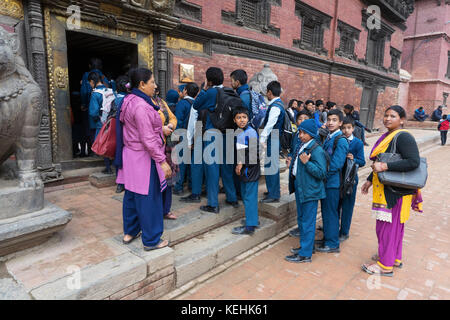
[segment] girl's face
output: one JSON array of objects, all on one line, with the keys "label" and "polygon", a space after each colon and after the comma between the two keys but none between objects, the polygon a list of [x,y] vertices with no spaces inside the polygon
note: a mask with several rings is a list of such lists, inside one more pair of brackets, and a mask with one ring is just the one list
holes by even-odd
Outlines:
[{"label": "girl's face", "polygon": [[153,97],[155,92],[156,86],[155,80],[153,74],[152,76],[145,84],[142,80],[139,87],[140,90],[150,97]]},{"label": "girl's face", "polygon": [[296,109],[298,106],[297,100],[296,102],[295,100],[292,104],[291,108],[294,109]]},{"label": "girl's face", "polygon": [[386,112],[383,119],[383,123],[385,126],[389,131],[393,131],[399,129],[400,129],[404,122],[404,119],[400,118],[400,115],[395,111],[391,109],[387,111]]}]

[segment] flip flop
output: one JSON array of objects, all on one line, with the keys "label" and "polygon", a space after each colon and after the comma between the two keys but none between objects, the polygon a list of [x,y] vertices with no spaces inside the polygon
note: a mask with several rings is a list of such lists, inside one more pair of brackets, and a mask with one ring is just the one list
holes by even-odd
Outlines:
[{"label": "flip flop", "polygon": [[[376,253],[375,255],[373,255],[371,259],[373,259],[371,260],[377,262],[379,257],[378,256]],[[394,267],[401,269],[403,267],[403,263],[402,261],[399,265],[395,265],[394,263]]]},{"label": "flip flop", "polygon": [[362,266],[362,270],[369,274],[373,275],[376,274],[381,276],[392,277],[393,277],[394,273],[393,271],[389,272],[374,272],[370,270],[363,264]]},{"label": "flip flop", "polygon": [[133,241],[141,236],[142,232],[139,232],[136,236],[131,238],[131,239],[127,241],[123,240],[123,244],[127,245],[131,243]]},{"label": "flip flop", "polygon": [[169,220],[175,220],[177,219],[177,215],[176,217],[173,213],[170,213],[166,215],[165,214],[164,219]]},{"label": "flip flop", "polygon": [[164,248],[165,247],[169,245],[169,242],[167,241],[167,244],[161,247],[158,246],[165,241],[166,241],[166,240],[160,239],[160,240],[157,245],[153,246],[144,246],[144,250],[147,251],[155,250]]}]

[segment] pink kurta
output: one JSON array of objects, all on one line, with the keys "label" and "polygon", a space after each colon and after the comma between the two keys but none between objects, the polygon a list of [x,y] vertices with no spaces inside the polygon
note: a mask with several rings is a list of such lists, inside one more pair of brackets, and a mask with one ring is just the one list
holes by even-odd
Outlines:
[{"label": "pink kurta", "polygon": [[120,120],[123,124],[123,168],[119,170],[116,182],[125,185],[125,189],[142,195],[148,195],[150,179],[151,164],[151,160],[155,161],[156,167],[159,175],[158,179],[162,185],[165,181],[164,173],[160,165],[166,161],[165,149],[163,139],[162,123],[159,113],[141,98],[131,94],[125,97],[121,110]]}]

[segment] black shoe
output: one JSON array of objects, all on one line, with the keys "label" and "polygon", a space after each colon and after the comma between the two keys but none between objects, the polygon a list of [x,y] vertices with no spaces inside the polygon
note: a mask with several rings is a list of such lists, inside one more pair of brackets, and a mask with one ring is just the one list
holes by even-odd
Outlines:
[{"label": "black shoe", "polygon": [[226,200],[226,203],[231,205],[235,208],[238,208],[239,207],[239,203],[237,201],[233,202]]},{"label": "black shoe", "polygon": [[267,198],[265,198],[261,200],[260,199],[260,203],[279,203],[280,201],[279,199],[275,199],[266,197]]},{"label": "black shoe", "polygon": [[316,247],[316,249],[317,252],[330,253],[339,253],[340,251],[339,247],[337,248],[331,248],[327,246],[320,246]]},{"label": "black shoe", "polygon": [[219,207],[213,207],[208,205],[206,206],[201,206],[200,209],[202,211],[214,213],[218,214],[220,210]]},{"label": "black shoe", "polygon": [[307,257],[299,256],[298,254],[294,254],[294,255],[287,256],[286,255],[285,260],[289,262],[300,263],[312,262],[312,261],[311,257]]},{"label": "black shoe", "polygon": [[[246,225],[246,219],[243,219],[240,221],[243,227],[244,226]],[[258,225],[254,227],[256,228],[259,228],[260,226],[260,222],[258,219]]]},{"label": "black shoe", "polygon": [[342,242],[348,239],[349,237],[349,235],[340,235],[339,237],[339,241]]},{"label": "black shoe", "polygon": [[318,245],[323,246],[324,245],[324,241],[326,240],[323,239],[318,239],[314,241],[315,245]]},{"label": "black shoe", "polygon": [[181,195],[183,192],[183,190],[173,190],[172,193],[174,195]]},{"label": "black shoe", "polygon": [[123,192],[125,189],[124,185],[122,184],[118,184],[116,189],[116,193],[118,193],[118,194]]},{"label": "black shoe", "polygon": [[254,230],[250,230],[246,227],[244,226],[241,226],[233,228],[232,233],[232,234],[241,235],[252,235],[254,234]]},{"label": "black shoe", "polygon": [[[297,254],[298,256],[300,249],[301,251],[301,247],[297,247],[299,248],[291,248],[291,250],[290,250],[293,254]],[[316,253],[315,248],[313,248],[312,253],[314,254]]]},{"label": "black shoe", "polygon": [[298,238],[300,237],[300,233],[299,228],[296,228],[290,231],[289,232],[289,236]]},{"label": "black shoe", "polygon": [[105,169],[100,173],[109,175],[113,174],[112,170],[110,168],[109,170],[105,168]]},{"label": "black shoe", "polygon": [[191,195],[179,198],[181,202],[196,203],[200,203],[201,201],[200,196],[198,195],[191,194]]},{"label": "black shoe", "polygon": [[266,198],[268,196],[269,192],[264,192],[263,194]]}]

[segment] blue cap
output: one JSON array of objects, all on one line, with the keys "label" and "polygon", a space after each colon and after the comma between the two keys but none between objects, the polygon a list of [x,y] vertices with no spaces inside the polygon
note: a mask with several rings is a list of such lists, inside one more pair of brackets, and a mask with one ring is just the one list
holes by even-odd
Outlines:
[{"label": "blue cap", "polygon": [[314,119],[307,119],[300,124],[299,129],[300,130],[308,134],[313,138],[316,139],[318,136],[318,129],[316,123]]},{"label": "blue cap", "polygon": [[179,97],[179,95],[177,91],[173,89],[171,89],[167,92],[166,97],[166,101],[169,105],[173,105],[178,103]]},{"label": "blue cap", "polygon": [[184,85],[179,85],[178,88],[181,93],[184,89],[185,89],[186,85],[187,84],[182,84]]}]

